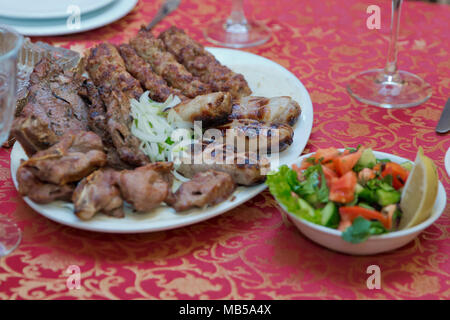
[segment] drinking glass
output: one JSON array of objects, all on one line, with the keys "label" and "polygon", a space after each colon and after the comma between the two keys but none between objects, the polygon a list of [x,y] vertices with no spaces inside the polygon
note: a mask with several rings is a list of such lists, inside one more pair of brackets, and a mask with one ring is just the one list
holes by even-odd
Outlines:
[{"label": "drinking glass", "polygon": [[242,48],[260,45],[266,42],[270,37],[270,31],[265,25],[251,20],[246,19],[243,8],[243,0],[232,0],[232,6],[231,13],[225,21],[222,20],[210,23],[204,30],[204,35],[208,41],[220,45],[235,48]]},{"label": "drinking glass", "polygon": [[[0,25],[0,145],[4,143],[8,138],[14,114],[16,103],[16,86],[17,64],[17,56],[23,42],[23,37],[12,29],[8,27]],[[20,242],[21,238],[21,233],[17,225],[8,219],[0,215],[0,257],[8,254],[15,249]]]},{"label": "drinking glass", "polygon": [[403,108],[416,106],[426,101],[431,97],[432,91],[430,85],[417,75],[397,69],[397,58],[398,48],[397,43],[399,31],[400,15],[401,7],[403,0],[392,0],[391,34],[386,65],[384,69],[376,69],[365,71],[354,76],[347,86],[347,89],[351,96],[364,103],[385,108]]}]

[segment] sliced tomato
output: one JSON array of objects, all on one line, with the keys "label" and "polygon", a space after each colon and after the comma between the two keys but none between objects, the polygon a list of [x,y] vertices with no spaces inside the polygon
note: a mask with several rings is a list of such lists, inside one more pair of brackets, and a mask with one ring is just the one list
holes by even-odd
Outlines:
[{"label": "sliced tomato", "polygon": [[335,170],[339,176],[342,176],[348,172],[352,170],[352,169],[356,164],[361,156],[362,153],[364,148],[359,148],[358,151],[344,155],[338,157],[333,159],[333,162],[335,166]]},{"label": "sliced tomato", "polygon": [[326,166],[327,165],[322,165],[322,169],[326,180],[327,186],[330,187],[332,179],[338,177],[336,173],[331,169]]},{"label": "sliced tomato", "polygon": [[385,228],[389,229],[393,225],[389,221],[388,217],[380,212],[372,210],[358,206],[344,206],[339,208],[339,212],[341,216],[341,219],[345,220],[349,220],[353,222],[353,220],[360,216],[369,220],[378,220],[383,224]]},{"label": "sliced tomato", "polygon": [[335,166],[333,162],[332,161],[325,164],[322,165],[332,170],[333,171],[335,171]]},{"label": "sliced tomato", "polygon": [[354,200],[355,193],[355,189],[357,182],[356,173],[352,171],[349,171],[341,177],[337,178],[335,177],[331,179],[330,189],[329,194],[329,199],[336,202],[343,203],[348,203]]},{"label": "sliced tomato", "polygon": [[346,229],[352,225],[352,221],[348,220],[345,220],[341,219],[339,225],[337,229],[342,232],[346,230]]},{"label": "sliced tomato", "polygon": [[316,159],[317,163],[318,163],[321,159],[322,163],[326,163],[332,160],[339,155],[339,151],[335,148],[333,147],[329,147],[331,148],[326,148],[317,150],[313,157]]},{"label": "sliced tomato", "polygon": [[392,175],[393,186],[395,189],[399,189],[403,187],[404,186],[409,175],[409,172],[400,165],[396,163],[392,162],[389,162],[385,164],[384,170],[380,173],[383,178],[390,174],[391,175]]},{"label": "sliced tomato", "polygon": [[382,167],[381,164],[382,163],[378,163],[371,169],[376,172],[380,172]]}]

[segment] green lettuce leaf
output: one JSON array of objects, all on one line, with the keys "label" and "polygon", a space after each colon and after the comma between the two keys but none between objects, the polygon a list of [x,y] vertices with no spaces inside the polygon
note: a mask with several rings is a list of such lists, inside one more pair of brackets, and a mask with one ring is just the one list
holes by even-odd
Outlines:
[{"label": "green lettuce leaf", "polygon": [[307,183],[300,182],[297,178],[297,173],[286,165],[284,165],[279,168],[278,172],[273,172],[267,176],[266,182],[272,195],[282,204],[285,206],[286,210],[308,221],[318,224],[320,224],[321,219],[321,215],[317,212],[305,201],[301,201],[299,198],[298,193],[311,192],[313,189],[311,184],[315,183],[314,178],[313,178]]}]

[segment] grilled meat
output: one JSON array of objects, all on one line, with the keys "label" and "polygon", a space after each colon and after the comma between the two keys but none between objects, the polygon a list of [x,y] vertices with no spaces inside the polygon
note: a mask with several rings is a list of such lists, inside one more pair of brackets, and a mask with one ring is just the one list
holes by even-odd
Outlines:
[{"label": "grilled meat", "polygon": [[101,169],[96,171],[81,181],[73,193],[72,200],[75,206],[75,213],[80,219],[85,220],[91,219],[98,211],[116,217],[124,217],[123,206],[124,200],[130,203],[138,211],[148,211],[160,205],[168,196],[172,182],[171,170],[174,164],[166,162],[160,162],[151,164],[131,170],[116,171],[112,169]]},{"label": "grilled meat", "polygon": [[208,170],[208,171],[196,173],[190,181],[184,182],[174,194],[171,193],[165,202],[177,211],[184,211],[196,207],[202,208],[207,205],[215,205],[227,199],[232,194],[236,187],[231,176],[227,173],[213,170]]},{"label": "grilled meat", "polygon": [[31,114],[27,116],[20,116],[14,119],[11,131],[12,135],[18,140],[28,156],[31,156],[38,151],[46,149],[59,141],[61,137],[54,132],[51,128],[48,119]]},{"label": "grilled meat", "polygon": [[88,113],[88,128],[94,132],[102,138],[102,141],[106,141],[110,138],[107,130],[106,121],[106,108],[94,83],[89,79],[84,79],[79,89],[78,88],[78,93],[85,103],[87,107]]},{"label": "grilled meat", "polygon": [[152,32],[142,29],[138,32],[137,36],[131,39],[130,44],[135,50],[138,55],[151,65],[153,71],[166,80],[169,85],[182,91],[182,94],[190,98],[210,92],[210,86],[202,82],[187,71],[185,67],[177,61],[173,55],[165,49],[164,43],[160,39],[156,39],[151,33]]},{"label": "grilled meat", "polygon": [[270,162],[264,157],[259,158],[257,153],[253,152],[246,152],[238,153],[232,147],[222,144],[210,143],[203,141],[202,143],[192,144],[190,149],[190,153],[182,155],[176,160],[181,162],[177,170],[187,178],[192,178],[196,173],[211,170],[224,172],[230,174],[234,182],[238,184],[247,186],[259,183],[265,181],[265,175],[270,169]]},{"label": "grilled meat", "polygon": [[188,122],[201,121],[204,128],[220,124],[226,121],[231,112],[231,96],[229,93],[217,92],[215,93],[211,93],[204,95],[198,96],[194,99],[185,101],[177,105],[173,108],[183,120]]},{"label": "grilled meat", "polygon": [[123,59],[127,70],[132,76],[139,80],[141,86],[150,92],[149,96],[153,101],[164,102],[171,94],[177,96],[182,100],[188,99],[177,89],[169,87],[164,79],[153,71],[150,65],[142,59],[130,45],[126,44],[121,44],[118,48]]},{"label": "grilled meat", "polygon": [[107,119],[106,108],[100,96],[98,89],[90,79],[85,79],[79,89],[78,93],[84,100],[88,108],[88,128],[100,136],[104,145],[107,156],[107,166],[116,169],[130,169],[134,167],[123,161],[120,157],[118,152],[113,143],[107,124]]},{"label": "grilled meat", "polygon": [[17,171],[17,178],[19,189],[19,193],[23,196],[27,196],[33,201],[40,204],[44,204],[52,202],[58,200],[67,201],[71,201],[72,194],[75,188],[75,184],[70,184],[60,185],[49,183],[43,182],[36,177],[30,168],[24,166],[20,166]]},{"label": "grilled meat", "polygon": [[74,192],[72,197],[72,201],[74,204],[75,213],[81,220],[89,220],[98,212],[102,212],[108,215],[120,218],[124,217],[123,206],[123,200],[121,196],[120,191],[116,183],[118,172],[111,169],[101,169],[94,172],[79,183]]},{"label": "grilled meat", "polygon": [[167,162],[162,162],[158,163],[154,163],[131,170],[125,170],[121,171],[118,177],[118,185],[121,191],[123,198],[132,205],[138,211],[146,212],[160,205],[167,197],[170,191],[172,179],[171,178],[171,171],[174,164]]},{"label": "grilled meat", "polygon": [[[237,151],[250,151],[262,153],[281,152],[291,145],[293,141],[294,132],[291,126],[277,123],[271,124],[249,119],[236,119],[216,128],[223,133],[223,139],[229,144],[230,139],[236,139],[235,143]],[[275,147],[273,151],[271,147]]]},{"label": "grilled meat", "polygon": [[21,164],[21,167],[26,167],[35,177],[41,181],[58,185],[63,185],[72,182],[78,181],[92,172],[106,164],[106,155],[103,151],[103,145],[101,139],[94,132],[80,132],[76,134],[66,133],[59,142],[48,149],[44,150],[38,152],[29,159]]},{"label": "grilled meat", "polygon": [[116,148],[121,160],[133,166],[140,166],[148,163],[148,159],[142,152],[139,147],[140,142],[136,137],[131,134],[130,127],[132,119],[130,115],[130,99],[139,99],[143,92],[138,81],[131,76],[126,70],[124,62],[116,48],[112,44],[106,43],[102,43],[90,50],[89,56],[87,60],[86,68],[91,78],[98,89],[100,96],[106,107],[106,126],[113,143]]},{"label": "grilled meat", "polygon": [[68,132],[75,132],[87,130],[88,125],[87,120],[88,116],[86,107],[84,102],[77,94],[80,83],[79,77],[68,71],[64,71],[55,63],[51,59],[44,58],[38,62],[30,76],[30,81],[28,89],[28,94],[24,105],[19,115],[14,121],[12,128],[12,133],[24,148],[28,156],[30,156],[40,150],[45,149],[59,141],[64,134]]},{"label": "grilled meat", "polygon": [[232,112],[229,118],[232,119],[251,119],[269,123],[277,123],[288,124],[292,126],[295,124],[301,112],[301,108],[296,101],[289,97],[285,96],[269,98],[250,96],[244,97],[234,102],[232,108]]},{"label": "grilled meat", "polygon": [[252,92],[243,76],[232,71],[227,67],[218,62],[212,54],[206,51],[204,47],[186,34],[182,29],[173,26],[160,34],[159,37],[164,43],[167,50],[175,56],[178,61],[185,66],[188,71],[205,83],[209,84],[213,91],[219,91],[230,92],[234,99],[250,95]]}]

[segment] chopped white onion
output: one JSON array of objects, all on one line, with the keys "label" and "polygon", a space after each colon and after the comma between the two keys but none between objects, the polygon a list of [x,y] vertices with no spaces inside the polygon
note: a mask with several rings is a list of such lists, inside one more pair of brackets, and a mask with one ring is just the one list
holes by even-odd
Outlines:
[{"label": "chopped white onion", "polygon": [[[134,99],[131,100],[131,115],[133,118],[131,129],[132,134],[141,140],[140,148],[149,158],[151,162],[162,161],[168,161],[172,155],[172,150],[175,145],[171,139],[173,131],[177,129],[193,129],[193,124],[182,120],[176,111],[171,109],[182,101],[178,97],[171,96],[163,103],[159,103],[154,101],[149,98],[149,91],[145,91],[141,96],[138,101]],[[175,178],[183,182],[189,180],[178,173],[174,170],[174,174]]]}]

